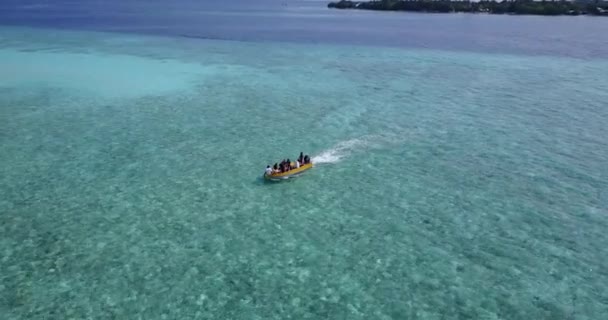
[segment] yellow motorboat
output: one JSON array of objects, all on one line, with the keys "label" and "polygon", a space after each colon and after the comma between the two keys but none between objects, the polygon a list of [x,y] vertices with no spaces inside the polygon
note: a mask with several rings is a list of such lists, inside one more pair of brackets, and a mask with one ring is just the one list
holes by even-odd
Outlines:
[{"label": "yellow motorboat", "polygon": [[[272,181],[283,180],[288,179],[299,175],[303,172],[308,170],[312,168],[314,163],[310,162],[309,163],[301,165],[299,168],[295,168],[285,172],[279,172],[270,174],[264,173],[264,178],[268,180],[274,180]],[[292,166],[295,166],[295,163],[292,162]]]}]

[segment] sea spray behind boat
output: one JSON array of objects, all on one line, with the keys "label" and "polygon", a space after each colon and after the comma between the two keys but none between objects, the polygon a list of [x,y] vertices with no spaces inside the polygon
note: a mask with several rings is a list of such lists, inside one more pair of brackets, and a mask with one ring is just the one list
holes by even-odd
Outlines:
[{"label": "sea spray behind boat", "polygon": [[361,137],[340,142],[329,149],[323,151],[316,156],[312,157],[312,162],[316,164],[338,163],[344,158],[348,156],[353,152],[359,150],[364,149],[371,145],[379,137],[373,136],[365,136]]}]

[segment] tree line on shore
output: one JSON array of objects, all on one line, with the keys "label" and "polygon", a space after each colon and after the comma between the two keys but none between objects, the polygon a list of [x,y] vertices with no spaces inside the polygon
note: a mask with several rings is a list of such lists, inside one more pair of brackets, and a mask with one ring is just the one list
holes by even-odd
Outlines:
[{"label": "tree line on shore", "polygon": [[562,0],[556,1],[512,0],[506,0],[499,2],[492,0],[483,0],[476,2],[465,0],[461,1],[441,0],[403,0],[355,1],[341,0],[337,2],[329,2],[328,8],[398,11],[429,12],[444,13],[457,12],[504,14],[552,15],[581,15],[585,14],[594,15],[604,15],[608,16],[608,1],[591,0],[567,1]]}]

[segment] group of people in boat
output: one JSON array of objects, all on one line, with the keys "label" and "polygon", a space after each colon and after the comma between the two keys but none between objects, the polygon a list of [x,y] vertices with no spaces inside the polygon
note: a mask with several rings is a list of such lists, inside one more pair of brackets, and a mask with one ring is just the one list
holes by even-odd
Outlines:
[{"label": "group of people in boat", "polygon": [[269,164],[265,171],[268,175],[287,172],[291,170],[296,169],[303,165],[310,163],[312,161],[308,155],[305,155],[301,152],[298,158],[295,162],[291,162],[290,159],[285,159],[279,163],[275,163],[272,168]]}]

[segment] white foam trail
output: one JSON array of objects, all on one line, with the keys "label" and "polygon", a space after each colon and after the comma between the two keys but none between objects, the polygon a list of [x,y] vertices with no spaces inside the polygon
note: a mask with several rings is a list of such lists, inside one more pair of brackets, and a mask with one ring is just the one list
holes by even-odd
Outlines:
[{"label": "white foam trail", "polygon": [[316,164],[329,163],[336,163],[340,162],[343,158],[348,156],[350,153],[356,149],[362,148],[369,144],[370,137],[364,138],[358,139],[353,139],[341,142],[337,144],[333,147],[329,149],[325,150],[318,155],[312,158],[312,162]]},{"label": "white foam trail", "polygon": [[328,163],[336,163],[340,161],[342,157],[342,156],[337,154],[331,150],[328,150],[312,158],[312,162],[315,164]]}]

